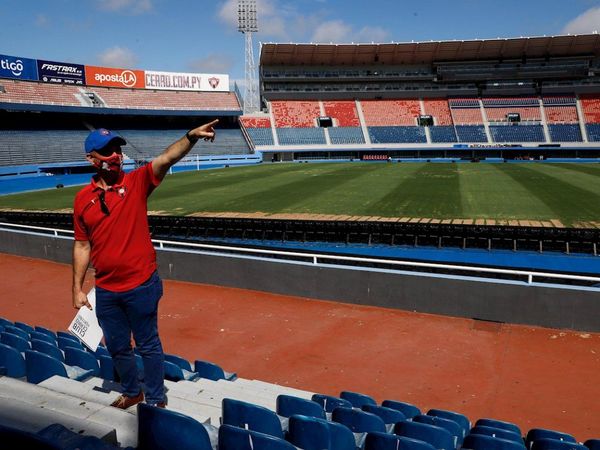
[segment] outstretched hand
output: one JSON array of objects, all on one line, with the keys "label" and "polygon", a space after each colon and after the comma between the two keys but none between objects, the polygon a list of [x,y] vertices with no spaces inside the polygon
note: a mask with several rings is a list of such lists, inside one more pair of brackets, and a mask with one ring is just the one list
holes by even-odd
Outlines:
[{"label": "outstretched hand", "polygon": [[214,127],[220,120],[216,119],[211,122],[202,125],[194,129],[190,130],[189,134],[193,137],[200,139],[204,139],[205,141],[209,141],[213,142],[215,138],[216,134]]}]

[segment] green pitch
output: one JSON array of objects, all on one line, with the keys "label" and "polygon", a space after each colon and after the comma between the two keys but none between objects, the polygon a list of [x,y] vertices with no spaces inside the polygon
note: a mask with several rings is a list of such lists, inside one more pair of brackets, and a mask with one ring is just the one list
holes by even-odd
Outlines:
[{"label": "green pitch", "polygon": [[[542,220],[557,219],[568,226],[591,221],[600,222],[600,164],[505,164],[467,163],[462,164],[390,163],[328,163],[324,164],[272,164],[181,173],[167,176],[163,183],[150,197],[149,209],[167,214],[184,215],[196,212],[231,212],[298,213],[401,217],[476,219],[480,218]],[[76,187],[0,197],[0,208],[55,210],[71,208]]]}]

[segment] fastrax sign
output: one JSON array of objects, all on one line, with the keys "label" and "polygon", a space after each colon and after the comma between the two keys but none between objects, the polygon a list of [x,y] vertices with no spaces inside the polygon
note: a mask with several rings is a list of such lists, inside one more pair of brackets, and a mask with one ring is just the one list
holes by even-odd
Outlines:
[{"label": "fastrax sign", "polygon": [[83,65],[68,63],[39,60],[38,59],[37,64],[39,79],[44,82],[64,84],[83,85],[85,81],[85,70]]},{"label": "fastrax sign", "polygon": [[36,61],[37,60],[26,58],[4,55],[0,54],[0,78],[9,78],[25,80],[38,80]]}]

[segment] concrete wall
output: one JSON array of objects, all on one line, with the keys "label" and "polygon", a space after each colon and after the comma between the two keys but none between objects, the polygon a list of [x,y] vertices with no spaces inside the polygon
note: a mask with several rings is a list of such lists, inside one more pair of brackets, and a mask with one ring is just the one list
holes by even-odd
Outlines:
[{"label": "concrete wall", "polygon": [[[413,273],[390,273],[347,268],[322,267],[298,263],[284,263],[271,260],[213,255],[206,255],[185,251],[157,250],[161,276],[170,279],[248,289],[319,299],[478,319],[590,331],[600,331],[600,294],[596,291],[544,287],[532,285],[489,282],[430,276]],[[0,230],[0,252],[70,263],[72,241],[68,238],[57,238],[9,232]]]}]

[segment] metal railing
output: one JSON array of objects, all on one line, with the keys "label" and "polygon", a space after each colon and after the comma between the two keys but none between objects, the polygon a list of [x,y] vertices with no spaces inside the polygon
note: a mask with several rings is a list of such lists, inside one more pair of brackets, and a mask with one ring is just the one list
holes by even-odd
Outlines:
[{"label": "metal railing", "polygon": [[[389,259],[348,256],[342,255],[255,248],[223,245],[195,243],[157,239],[152,239],[155,248],[162,250],[184,250],[207,254],[234,257],[244,257],[274,260],[283,263],[298,262],[323,267],[344,267],[365,270],[396,272],[421,272],[425,274],[442,273],[446,276],[477,278],[494,281],[500,279],[523,283],[528,285],[539,284],[562,287],[584,286],[591,289],[600,291],[600,276],[586,276],[573,274],[545,272],[532,270],[520,270],[489,267],[423,262]],[[0,222],[0,229],[7,231],[41,234],[61,238],[70,238],[74,231],[52,228],[24,225]]]}]

